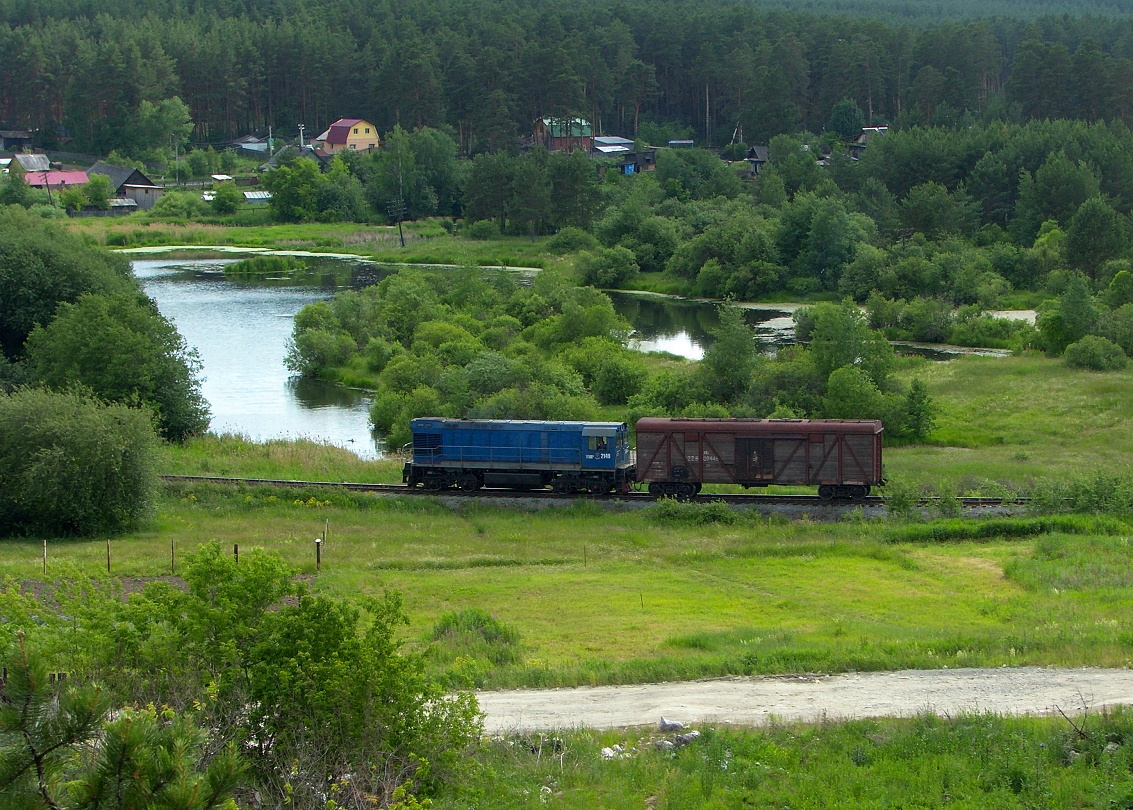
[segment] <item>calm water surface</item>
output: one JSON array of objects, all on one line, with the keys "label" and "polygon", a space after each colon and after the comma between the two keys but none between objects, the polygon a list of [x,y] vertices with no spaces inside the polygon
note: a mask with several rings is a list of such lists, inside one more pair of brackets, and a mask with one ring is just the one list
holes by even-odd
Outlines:
[{"label": "calm water surface", "polygon": [[[211,408],[213,433],[239,433],[253,440],[306,438],[346,448],[365,458],[380,458],[384,447],[369,428],[368,414],[373,399],[365,392],[293,376],[284,363],[295,314],[306,304],[332,297],[339,288],[360,288],[377,281],[393,269],[340,259],[311,259],[309,272],[284,278],[262,278],[251,281],[225,279],[223,268],[238,258],[162,258],[133,260],[134,272],[164,315],[172,320],[189,345],[198,351],[203,365],[203,393]],[[612,291],[615,308],[633,325],[632,345],[643,351],[662,351],[698,360],[712,344],[711,333],[719,324],[715,305],[705,302]],[[793,342],[792,307],[745,308],[746,320],[771,348]],[[943,359],[952,356],[932,347],[903,347],[899,349]]]},{"label": "calm water surface", "polygon": [[372,399],[363,392],[320,381],[297,378],[283,365],[295,315],[304,305],[333,296],[335,279],[313,279],[310,286],[273,285],[271,280],[253,284],[225,280],[222,267],[236,259],[134,260],[134,272],[164,315],[172,320],[189,345],[198,351],[203,365],[203,393],[212,411],[211,430],[215,433],[239,433],[253,440],[306,438],[348,448],[364,458],[380,457],[382,446],[371,431],[367,417]]}]

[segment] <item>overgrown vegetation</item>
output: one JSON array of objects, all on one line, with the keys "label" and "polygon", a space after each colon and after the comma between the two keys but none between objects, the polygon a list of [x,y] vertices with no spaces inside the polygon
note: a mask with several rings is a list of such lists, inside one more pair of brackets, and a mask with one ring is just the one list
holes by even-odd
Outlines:
[{"label": "overgrown vegetation", "polygon": [[[113,584],[72,576],[55,584],[49,599],[37,601],[9,582],[0,599],[9,618],[36,612],[40,621],[23,627],[19,644],[36,645],[48,666],[66,669],[77,689],[99,682],[101,706],[154,705],[196,720],[209,737],[180,740],[181,756],[205,759],[228,774],[224,779],[206,778],[209,793],[231,791],[237,751],[249,772],[250,786],[269,802],[310,808],[325,805],[328,788],[335,796],[336,807],[360,809],[426,795],[467,770],[466,752],[480,728],[474,702],[468,695],[448,695],[424,674],[422,658],[401,649],[395,634],[405,618],[399,597],[390,593],[354,604],[311,593],[278,558],[254,552],[235,562],[214,543],[205,545],[183,563],[184,590],[159,581],[126,598]],[[0,648],[10,648],[18,628],[7,622],[0,627]],[[58,725],[49,730],[76,745],[88,738]],[[176,804],[194,810],[211,810],[213,803]],[[85,729],[102,716],[92,708]],[[25,794],[34,805],[34,778]],[[144,784],[145,773],[134,776],[135,788]],[[193,794],[187,773],[181,787]],[[2,730],[19,735],[15,722]],[[231,745],[224,759],[215,753]]]}]

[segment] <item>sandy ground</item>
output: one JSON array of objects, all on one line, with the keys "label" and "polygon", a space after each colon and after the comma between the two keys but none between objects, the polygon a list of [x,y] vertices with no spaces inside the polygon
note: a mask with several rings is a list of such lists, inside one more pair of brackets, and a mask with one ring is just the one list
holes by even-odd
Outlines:
[{"label": "sandy ground", "polygon": [[887,716],[904,717],[928,711],[944,716],[973,711],[1006,714],[1047,714],[1062,711],[1068,715],[1098,711],[1105,706],[1133,703],[1133,670],[1081,669],[1025,668],[963,669],[750,678],[730,678],[671,683],[587,688],[485,692],[477,693],[488,734],[501,734],[587,727],[597,729],[657,724],[661,717],[686,723],[721,723],[759,725],[775,721],[812,721]]}]

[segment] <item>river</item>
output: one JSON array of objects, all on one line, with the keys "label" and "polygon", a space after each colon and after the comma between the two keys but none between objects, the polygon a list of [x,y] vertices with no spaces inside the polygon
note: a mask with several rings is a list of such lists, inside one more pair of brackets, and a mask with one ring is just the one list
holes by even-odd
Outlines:
[{"label": "river", "polygon": [[372,399],[366,393],[325,382],[294,377],[284,363],[295,314],[306,304],[331,297],[337,286],[314,279],[300,286],[290,286],[268,280],[256,284],[226,280],[222,268],[236,259],[161,259],[133,260],[134,273],[164,316],[171,319],[190,347],[198,351],[203,367],[202,391],[212,410],[211,432],[240,434],[256,441],[306,438],[346,448],[365,458],[379,458],[383,447],[369,428],[369,409]]},{"label": "river", "polygon": [[[255,441],[305,438],[349,449],[363,458],[380,458],[384,446],[370,431],[368,413],[373,400],[366,392],[293,376],[284,363],[295,314],[306,304],[332,297],[337,290],[370,285],[396,269],[342,256],[307,256],[309,271],[277,278],[231,279],[224,276],[224,266],[240,259],[240,255],[217,253],[211,258],[198,258],[199,252],[191,258],[176,254],[133,259],[134,273],[165,316],[172,320],[190,347],[198,351],[203,367],[202,391],[211,408],[213,433],[237,433]],[[698,361],[711,344],[711,333],[719,323],[714,303],[638,293],[611,292],[615,307],[633,326],[632,346],[643,351],[663,351]],[[760,337],[773,347],[793,340],[792,304],[780,305],[744,305],[746,319]],[[939,360],[955,355],[936,346],[913,349]]]}]

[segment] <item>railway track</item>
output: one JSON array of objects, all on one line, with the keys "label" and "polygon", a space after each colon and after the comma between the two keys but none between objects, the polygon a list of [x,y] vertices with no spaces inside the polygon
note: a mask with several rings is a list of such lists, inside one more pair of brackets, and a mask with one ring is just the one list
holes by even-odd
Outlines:
[{"label": "railway track", "polygon": [[[303,489],[337,489],[386,495],[421,497],[441,497],[488,500],[516,500],[520,499],[569,502],[583,498],[588,500],[638,503],[655,501],[655,497],[644,492],[612,493],[596,495],[563,494],[545,490],[523,490],[483,489],[472,491],[449,489],[438,492],[397,484],[383,484],[205,476],[161,475],[161,480],[172,483],[201,483],[236,486],[264,486]],[[824,500],[814,495],[736,494],[700,494],[689,500],[698,503],[720,502],[736,505],[767,505],[820,507],[883,506],[885,501],[881,496],[871,496],[858,500]],[[1030,499],[1024,498],[963,497],[958,499],[962,507],[970,509],[1022,504]],[[919,505],[929,506],[940,498],[924,498]]]}]

